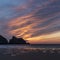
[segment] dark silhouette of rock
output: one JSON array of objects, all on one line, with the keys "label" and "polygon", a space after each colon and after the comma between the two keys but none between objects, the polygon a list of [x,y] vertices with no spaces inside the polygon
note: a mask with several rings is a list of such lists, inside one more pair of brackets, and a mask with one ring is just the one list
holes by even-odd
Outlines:
[{"label": "dark silhouette of rock", "polygon": [[11,40],[10,38],[9,44],[27,44],[25,40],[22,38],[18,38],[14,36],[13,36]]},{"label": "dark silhouette of rock", "polygon": [[28,43],[22,38],[18,38],[14,36],[12,37],[13,38],[9,40],[9,43],[8,42],[8,40],[4,37],[0,35],[0,44],[29,44],[30,43]]},{"label": "dark silhouette of rock", "polygon": [[8,44],[8,43],[7,39],[0,35],[0,44]]}]

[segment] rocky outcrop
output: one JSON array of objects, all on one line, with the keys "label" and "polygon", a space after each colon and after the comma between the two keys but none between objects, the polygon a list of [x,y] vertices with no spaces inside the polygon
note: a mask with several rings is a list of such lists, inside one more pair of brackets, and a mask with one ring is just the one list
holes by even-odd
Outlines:
[{"label": "rocky outcrop", "polygon": [[8,44],[8,43],[7,39],[0,35],[0,44]]},{"label": "rocky outcrop", "polygon": [[6,38],[0,35],[0,44],[30,44],[26,42],[27,41],[22,38],[18,38],[14,36],[13,35],[12,40],[11,38],[8,43],[8,40]]},{"label": "rocky outcrop", "polygon": [[14,36],[13,36],[11,40],[10,38],[9,44],[27,44],[25,40],[22,38],[18,38]]}]

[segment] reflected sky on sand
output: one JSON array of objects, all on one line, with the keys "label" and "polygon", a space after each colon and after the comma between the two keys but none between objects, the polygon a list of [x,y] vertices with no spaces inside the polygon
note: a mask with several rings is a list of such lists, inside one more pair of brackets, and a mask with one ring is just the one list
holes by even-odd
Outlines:
[{"label": "reflected sky on sand", "polygon": [[23,55],[28,54],[34,54],[32,55],[36,54],[40,54],[38,55],[45,54],[60,54],[60,48],[50,48],[46,47],[48,48],[39,47],[35,47],[24,45],[26,46],[22,45],[21,46],[19,45],[20,46],[14,45],[13,46],[11,45],[7,46],[9,45],[5,46],[2,46],[4,45],[0,46],[0,57],[2,55],[15,56]]}]

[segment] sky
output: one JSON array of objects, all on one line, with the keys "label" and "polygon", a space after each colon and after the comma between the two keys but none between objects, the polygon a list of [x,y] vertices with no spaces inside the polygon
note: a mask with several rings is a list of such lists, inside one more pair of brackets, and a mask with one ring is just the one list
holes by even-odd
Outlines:
[{"label": "sky", "polygon": [[32,44],[60,44],[60,0],[0,0],[0,35],[2,35],[8,39],[8,40],[11,39],[12,36],[20,37],[21,39],[21,37],[25,39],[27,41]]}]

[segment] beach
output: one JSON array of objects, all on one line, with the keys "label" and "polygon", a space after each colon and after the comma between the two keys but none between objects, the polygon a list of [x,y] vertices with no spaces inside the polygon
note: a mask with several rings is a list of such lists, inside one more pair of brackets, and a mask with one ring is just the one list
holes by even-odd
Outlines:
[{"label": "beach", "polygon": [[24,45],[4,45],[0,46],[0,59],[3,60],[59,60],[60,58],[60,48],[49,48],[45,47],[47,48],[43,47],[45,48],[41,47],[43,48],[33,46],[32,48],[32,46]]}]

